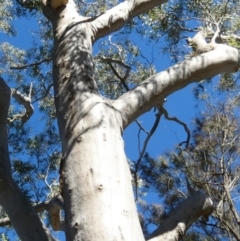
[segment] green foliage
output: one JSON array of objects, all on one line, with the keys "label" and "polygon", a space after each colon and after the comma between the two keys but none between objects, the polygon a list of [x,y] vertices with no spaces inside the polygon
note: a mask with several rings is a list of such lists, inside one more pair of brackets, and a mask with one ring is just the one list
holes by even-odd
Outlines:
[{"label": "green foliage", "polygon": [[0,3],[0,32],[3,32],[9,35],[15,35],[15,31],[12,25],[11,26],[11,21],[12,21],[14,16],[13,11],[13,2],[10,0],[1,0]]},{"label": "green foliage", "polygon": [[[40,10],[40,1],[22,0],[0,0],[0,32],[18,38],[12,19],[19,21],[23,18],[35,23],[31,32],[32,43],[28,48],[22,50],[16,45],[11,44],[12,40],[0,43],[0,74],[6,78],[10,86],[17,89],[28,96],[31,82],[33,86],[31,98],[35,109],[35,113],[31,120],[24,125],[18,120],[9,123],[9,144],[13,175],[20,187],[33,204],[41,202],[58,193],[58,173],[61,156],[60,138],[58,134],[54,104],[51,66],[53,35],[50,24],[43,16]],[[94,52],[96,77],[100,91],[104,96],[114,99],[157,72],[161,68],[158,64],[161,54],[166,54],[175,62],[182,60],[191,52],[185,41],[185,37],[192,37],[200,27],[209,31],[208,42],[216,30],[217,22],[222,34],[228,36],[223,42],[239,49],[239,42],[235,35],[239,35],[240,19],[239,21],[240,2],[232,0],[215,1],[211,0],[172,0],[169,4],[165,4],[137,17],[131,21],[122,29],[109,38],[100,39],[95,45]],[[223,185],[225,176],[221,174],[222,170],[219,164],[223,157],[223,166],[227,171],[230,180],[239,176],[238,158],[239,152],[239,121],[236,115],[239,105],[239,98],[226,99],[226,94],[222,96],[224,104],[216,105],[210,103],[204,107],[212,110],[201,113],[194,123],[193,137],[190,147],[186,149],[177,146],[175,151],[154,159],[146,153],[140,165],[138,176],[141,181],[140,192],[145,193],[154,190],[162,200],[162,205],[150,205],[139,199],[140,217],[145,234],[149,233],[151,225],[157,226],[188,193],[185,182],[186,174],[193,186],[206,191],[213,199],[216,206],[220,203],[224,190]],[[218,225],[215,229],[198,223],[184,238],[184,240],[213,240],[208,237],[210,232],[215,240],[219,240],[218,235],[223,235],[229,240],[232,235],[227,224],[223,224],[218,215],[211,216],[211,224]],[[104,12],[122,1],[99,0],[85,5],[83,1],[77,0],[79,11],[83,16],[96,16]],[[239,89],[237,82],[238,74],[225,74],[220,77],[219,84],[214,90],[218,93],[237,93]],[[205,90],[209,88],[209,81],[200,83],[195,90],[196,97],[209,102],[209,97]],[[224,211],[224,218],[235,225],[236,221],[230,214],[229,203],[225,202],[221,207]],[[9,113],[9,119],[24,110],[13,101]],[[235,198],[238,194],[237,181],[231,193]],[[2,233],[0,240],[9,240],[6,236]]]},{"label": "green foliage", "polygon": [[233,37],[230,37],[228,41],[228,44],[233,47],[239,49],[240,47],[240,41]]},{"label": "green foliage", "polygon": [[16,77],[13,79],[20,79],[21,77],[22,76],[18,76],[11,71],[9,71],[9,67],[15,65],[15,63],[21,63],[25,58],[26,54],[25,50],[21,50],[18,48],[17,48],[6,42],[4,42],[0,44],[0,66],[1,66],[0,70],[0,74],[6,73],[6,74]]},{"label": "green foliage", "polygon": [[206,106],[206,110],[199,113],[194,122],[192,133],[192,140],[188,148],[177,147],[175,151],[169,152],[159,158],[152,158],[148,155],[145,156],[145,160],[141,165],[141,173],[140,177],[146,184],[145,188],[149,190],[153,188],[160,195],[164,202],[165,210],[169,212],[183,199],[187,197],[189,191],[186,187],[185,180],[185,176],[190,180],[192,188],[196,190],[201,190],[209,195],[214,203],[214,210],[207,222],[202,220],[192,226],[184,240],[222,240],[223,236],[227,240],[233,240],[240,234],[239,223],[239,214],[238,210],[240,170],[239,163],[240,152],[239,143],[240,139],[239,124],[239,96],[226,95],[224,101],[216,101],[205,99]]},{"label": "green foliage", "polygon": [[10,240],[3,232],[0,237],[0,240],[3,241],[10,241]]}]

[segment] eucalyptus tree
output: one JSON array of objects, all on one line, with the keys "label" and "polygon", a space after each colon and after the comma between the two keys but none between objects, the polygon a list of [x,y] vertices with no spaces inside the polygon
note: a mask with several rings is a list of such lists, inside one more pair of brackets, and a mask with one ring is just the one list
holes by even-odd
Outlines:
[{"label": "eucalyptus tree", "polygon": [[[205,111],[201,111],[195,119],[193,124],[194,126],[191,132],[191,140],[188,147],[177,146],[174,151],[168,152],[158,158],[152,158],[147,153],[144,157],[145,161],[141,163],[141,179],[144,180],[144,189],[154,188],[159,196],[163,197],[165,210],[161,205],[146,206],[141,205],[142,211],[148,214],[148,218],[145,218],[145,224],[158,224],[176,205],[187,197],[187,195],[195,190],[200,190],[206,193],[210,197],[213,202],[213,212],[207,217],[203,217],[196,223],[192,225],[189,233],[185,236],[184,241],[190,236],[190,240],[204,240],[205,237],[211,240],[239,240],[240,235],[239,224],[239,211],[238,207],[239,197],[239,126],[239,94],[233,95],[229,93],[220,101],[209,95],[206,90],[202,91],[207,107]],[[160,177],[158,173],[163,173]],[[231,92],[236,92],[232,89]]]},{"label": "eucalyptus tree", "polygon": [[[8,11],[12,10],[15,16],[35,16],[41,27],[38,34],[42,37],[40,42],[35,40],[32,48],[25,53],[5,43],[1,45],[2,55],[2,77],[9,79],[10,88],[2,78],[0,83],[1,129],[0,202],[21,240],[54,240],[52,235],[36,213],[44,210],[48,211],[50,224],[54,230],[61,230],[65,232],[67,240],[145,240],[140,224],[133,195],[130,169],[124,151],[122,133],[136,118],[155,107],[158,112],[156,122],[159,122],[161,115],[169,116],[163,106],[166,97],[191,83],[210,78],[221,73],[229,73],[237,71],[239,67],[238,34],[238,21],[229,14],[238,14],[239,5],[238,1],[190,1],[169,2],[164,0],[136,0],[103,2],[99,1],[92,3],[69,0],[52,0],[34,1],[16,0],[11,7],[10,1],[3,4],[0,9],[6,22],[3,29],[13,35],[14,30],[9,22],[11,16]],[[141,56],[141,50],[123,35],[136,29],[136,33],[144,34],[155,41],[161,36],[165,34],[168,45],[174,52],[175,61],[178,54],[188,53],[172,46],[179,45],[185,32],[193,31],[190,27],[197,24],[197,20],[203,23],[192,37],[188,37],[187,42],[193,50],[185,59],[164,71],[157,73],[151,63],[146,67],[133,58]],[[207,216],[213,211],[213,204],[210,198],[202,192],[194,191],[176,209],[147,239],[152,240],[180,240],[189,227],[201,216]],[[33,113],[33,103],[39,103],[39,110],[45,114],[43,131],[34,137],[28,134],[29,128],[28,123]],[[114,48],[100,48],[98,56],[93,57],[92,48],[94,43],[99,44],[100,39],[120,30],[119,42],[125,44],[114,43],[110,36],[107,42]],[[25,112],[18,114],[19,108],[9,108],[11,95],[19,104],[25,106]],[[60,190],[57,194],[54,172],[59,164],[60,172]],[[134,177],[136,184],[141,157],[134,167]],[[49,199],[42,202],[47,186],[50,191]],[[34,157],[35,165],[30,161],[21,163],[26,156]],[[25,82],[25,76],[33,78],[38,84]],[[58,137],[53,118],[57,119],[59,135]],[[52,73],[44,66],[50,62],[52,66]],[[25,153],[18,145],[22,145],[29,151]],[[6,217],[1,223],[10,224]],[[10,162],[9,150],[12,159],[13,173]],[[64,211],[64,220],[61,219],[61,210]],[[58,149],[58,141],[61,141],[61,150]],[[213,11],[205,7],[205,4],[212,7]],[[123,95],[122,86],[128,91]],[[19,70],[28,69],[26,74]],[[132,65],[134,73],[129,73]],[[33,206],[29,200],[38,204]],[[35,180],[41,180],[36,185]],[[33,188],[29,192],[29,185]],[[10,146],[8,151],[8,138]]]},{"label": "eucalyptus tree", "polygon": [[196,119],[196,125],[193,136],[194,141],[187,152],[184,151],[186,172],[192,184],[196,188],[204,190],[214,202],[214,210],[209,220],[205,220],[205,229],[206,233],[215,238],[225,237],[229,240],[240,240],[240,235],[239,224],[240,220],[238,207],[239,195],[239,149],[238,145],[239,141],[239,118],[238,114],[239,104],[239,96],[235,95],[227,99],[223,103],[219,102],[216,104],[208,103],[208,111],[211,113],[204,113]]}]

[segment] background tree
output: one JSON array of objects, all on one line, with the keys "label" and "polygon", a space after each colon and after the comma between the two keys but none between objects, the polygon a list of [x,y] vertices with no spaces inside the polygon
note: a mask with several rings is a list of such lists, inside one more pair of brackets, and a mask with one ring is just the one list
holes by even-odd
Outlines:
[{"label": "background tree", "polygon": [[[208,79],[220,73],[237,71],[239,65],[238,40],[238,22],[233,16],[238,14],[239,5],[238,1],[182,1],[170,2],[155,0],[115,2],[99,1],[92,3],[71,0],[31,1],[16,0],[16,2],[6,1],[1,4],[1,29],[12,36],[16,33],[10,22],[13,16],[20,17],[34,18],[39,25],[37,36],[33,38],[33,46],[24,52],[8,43],[1,43],[1,74],[5,81],[1,78],[0,95],[1,115],[1,160],[0,173],[2,182],[0,188],[0,202],[3,208],[3,217],[7,214],[21,240],[55,240],[47,227],[50,223],[53,230],[61,230],[65,232],[67,240],[144,240],[135,206],[130,173],[123,146],[122,135],[123,130],[141,115],[152,108],[156,110],[156,121],[148,135],[138,160],[132,166],[136,196],[138,198],[140,171],[144,169],[142,159],[148,141],[156,129],[162,115],[183,125],[188,132],[185,124],[176,118],[171,118],[163,105],[165,98],[169,95],[193,82]],[[162,219],[160,227],[147,237],[151,240],[180,240],[188,228],[201,216],[207,217],[212,211],[212,200],[202,192],[194,191],[191,195],[183,200],[171,215],[166,219],[157,205],[150,207],[151,214]],[[170,50],[175,61],[183,61],[158,74],[153,63],[144,56],[139,45],[134,44],[133,37],[145,35],[147,42],[155,47],[161,46],[163,51]],[[34,128],[33,108],[38,108],[41,124],[38,128]],[[184,34],[196,31],[196,35],[189,34],[187,41],[194,51],[182,47]],[[164,179],[169,172],[163,167],[154,177]],[[9,109],[10,93],[19,105],[24,105],[25,112],[15,102]],[[44,213],[39,215],[45,222],[43,224],[36,214],[46,210],[50,220],[45,219]],[[60,220],[60,210],[64,211],[65,221]],[[60,165],[60,196],[58,186],[58,174]],[[113,37],[103,38],[115,31],[119,32]],[[9,224],[9,218],[4,218],[1,225]],[[95,42],[96,54],[92,55],[92,46]],[[164,44],[159,40],[161,35],[166,37]],[[145,130],[138,121],[140,130]],[[176,203],[182,200],[175,196]],[[55,122],[57,117],[59,134]],[[162,189],[167,187],[163,181]],[[166,171],[163,176],[160,171]],[[41,8],[46,18],[43,17]]]},{"label": "background tree", "polygon": [[[239,240],[239,212],[238,208],[239,192],[239,150],[238,146],[239,140],[239,118],[237,114],[239,113],[239,96],[230,94],[223,102],[215,101],[204,92],[204,98],[208,97],[206,101],[206,111],[200,113],[194,122],[194,127],[192,133],[192,141],[186,149],[178,146],[174,152],[169,152],[159,158],[155,159],[146,154],[145,160],[141,165],[141,178],[144,182],[143,189],[154,188],[159,195],[164,197],[164,203],[165,211],[161,205],[151,207],[142,205],[142,212],[153,214],[146,220],[148,224],[158,224],[161,219],[155,213],[160,213],[162,218],[166,217],[173,208],[193,190],[201,190],[208,194],[214,204],[214,209],[210,217],[203,217],[194,225],[191,228],[190,234],[191,240],[202,240],[205,236],[212,240]],[[185,178],[190,181],[185,182]],[[186,235],[184,240],[188,240]],[[164,173],[160,176],[159,177],[159,173]]]}]

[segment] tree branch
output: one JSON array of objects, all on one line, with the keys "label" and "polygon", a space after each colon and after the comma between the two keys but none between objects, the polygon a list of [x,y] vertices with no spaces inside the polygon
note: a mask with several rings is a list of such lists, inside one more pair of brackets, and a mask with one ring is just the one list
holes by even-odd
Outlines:
[{"label": "tree branch", "polygon": [[135,184],[135,189],[136,201],[138,198],[138,179],[137,175],[139,167],[140,164],[143,156],[145,152],[149,141],[152,135],[153,135],[157,128],[159,124],[161,117],[162,113],[158,112],[156,115],[156,118],[154,123],[144,142],[143,147],[141,151],[138,159],[135,164],[134,176]]},{"label": "tree branch", "polygon": [[62,196],[59,194],[51,199],[49,203],[47,208],[50,219],[51,225],[54,231],[64,231],[65,229],[65,222],[61,220],[61,216],[60,213],[61,209],[64,209]]},{"label": "tree branch", "polygon": [[180,143],[179,146],[180,146],[185,143],[186,143],[186,147],[190,146],[189,145],[190,139],[190,131],[188,127],[187,128],[187,124],[181,121],[176,117],[170,117],[166,109],[161,105],[160,104],[159,108],[162,112],[164,115],[164,117],[168,120],[176,122],[184,127],[185,132],[187,133],[187,137],[186,141]]},{"label": "tree branch", "polygon": [[[44,211],[48,211],[49,216],[51,224],[52,227],[54,231],[64,231],[64,223],[65,222],[61,221],[60,214],[60,210],[64,208],[63,205],[63,200],[61,196],[62,195],[58,195],[49,200],[36,205],[33,207],[36,213],[39,213]],[[8,226],[11,225],[11,220],[7,217],[5,218],[0,219],[0,227]]]},{"label": "tree branch", "polygon": [[90,23],[94,34],[94,41],[120,29],[122,27],[129,21],[135,17],[154,8],[154,7],[159,6],[164,3],[168,1],[166,0],[125,0],[125,1],[121,3],[109,10],[102,14]]},{"label": "tree branch", "polygon": [[[120,80],[122,84],[127,91],[129,91],[129,88],[126,83],[126,79],[128,78],[131,68],[131,67],[127,65],[120,60],[112,58],[100,57],[101,60],[107,63],[108,63],[108,64],[113,72]],[[125,68],[126,70],[124,77],[121,77],[117,71],[113,66],[112,63],[115,63]]]},{"label": "tree branch", "polygon": [[31,97],[32,87],[32,83],[30,87],[29,95],[28,97],[23,95],[18,91],[15,89],[11,89],[12,95],[12,96],[17,102],[25,107],[25,113],[19,114],[12,117],[14,118],[10,119],[9,118],[7,119],[11,122],[15,120],[16,119],[21,119],[23,124],[24,123],[33,115],[34,109],[31,103]]},{"label": "tree branch", "polygon": [[[205,37],[206,37],[206,33],[203,32],[205,31],[200,31],[192,38],[187,38],[187,41],[188,45],[192,47],[193,51],[199,54],[203,53],[208,52],[214,49],[215,42],[213,42],[207,43]],[[215,33],[214,36],[215,38]]]},{"label": "tree branch", "polygon": [[53,83],[51,84],[50,84],[46,89],[44,85],[45,90],[45,94],[42,96],[35,99],[32,103],[34,103],[45,98],[46,96],[47,98],[47,96],[50,92],[51,88],[53,87]]},{"label": "tree branch", "polygon": [[164,71],[152,76],[140,84],[134,89],[129,91],[114,101],[115,108],[119,110],[123,118],[123,126],[125,128],[140,115],[150,110],[154,106],[158,105],[158,103],[163,101],[164,98],[178,90],[183,88],[189,84],[195,82],[208,78],[210,78],[218,74],[226,72],[234,72],[239,68],[240,58],[239,51],[232,47],[218,43],[212,51],[211,51],[186,60],[179,64],[177,64]]},{"label": "tree branch", "polygon": [[213,204],[212,200],[200,191],[195,191],[192,195],[180,203],[170,216],[164,220],[161,224],[146,240],[154,241],[169,240],[176,241],[180,240],[188,229],[196,220],[202,216],[206,216],[210,215],[213,210]]},{"label": "tree branch", "polygon": [[15,69],[19,70],[26,69],[26,68],[38,65],[40,65],[45,62],[49,62],[53,59],[51,58],[47,58],[45,59],[44,59],[38,62],[30,63],[32,64],[23,65],[19,66],[21,65],[17,66],[11,66],[10,69]]},{"label": "tree branch", "polygon": [[[101,60],[109,64],[110,67],[113,72],[120,80],[126,91],[129,91],[129,88],[127,84],[126,85],[126,81],[128,77],[131,70],[131,67],[124,63],[120,60],[111,58],[100,57]],[[127,69],[125,73],[124,77],[122,77],[118,74],[117,70],[113,67],[112,62],[115,63],[116,63]],[[141,130],[145,132],[147,134],[149,134],[149,132],[145,130],[141,124],[138,120],[135,120],[135,121]]]}]

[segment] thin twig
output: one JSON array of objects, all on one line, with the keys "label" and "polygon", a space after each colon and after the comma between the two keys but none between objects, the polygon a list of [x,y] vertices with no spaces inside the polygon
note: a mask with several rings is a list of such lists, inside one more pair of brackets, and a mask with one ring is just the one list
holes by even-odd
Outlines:
[{"label": "thin twig", "polygon": [[[126,79],[127,79],[130,73],[131,69],[131,67],[127,65],[120,60],[112,58],[108,58],[102,57],[100,59],[109,64],[110,67],[113,72],[120,80],[122,84],[126,90],[127,91],[131,90],[130,89],[126,83]],[[125,73],[124,77],[121,77],[116,70],[112,64],[113,63],[111,62],[116,63],[126,68],[127,69]],[[137,120],[135,120],[135,121],[141,130],[145,132],[147,134],[149,134],[149,132],[143,128],[143,127],[139,121]]]},{"label": "thin twig", "polygon": [[114,44],[111,40],[112,36],[111,34],[108,39],[110,44],[117,48],[120,56],[122,52],[123,51],[121,46],[120,48],[117,44]]},{"label": "thin twig", "polygon": [[44,98],[48,95],[50,91],[53,86],[53,84],[50,84],[47,88],[45,94],[42,96],[34,100],[32,103],[34,103]]},{"label": "thin twig", "polygon": [[190,139],[190,131],[188,127],[187,128],[187,124],[181,121],[176,117],[170,117],[167,111],[163,106],[159,106],[160,111],[161,110],[164,115],[164,117],[168,120],[176,122],[184,127],[184,131],[185,130],[187,134],[187,138],[186,141],[184,141],[180,143],[179,142],[179,146],[180,146],[186,143],[186,147],[190,146],[189,145]]},{"label": "thin twig", "polygon": [[143,156],[145,152],[149,141],[152,135],[153,135],[157,128],[159,124],[162,113],[160,111],[156,114],[156,118],[154,123],[151,129],[144,142],[142,150],[140,153],[138,160],[136,161],[134,173],[135,186],[135,190],[136,200],[138,199],[138,190],[137,177],[137,173]]},{"label": "thin twig", "polygon": [[[127,65],[122,61],[118,59],[112,58],[110,58],[100,57],[100,59],[108,64],[113,72],[121,82],[124,87],[128,92],[129,90],[129,88],[126,83],[126,79],[127,79],[130,73],[131,69],[131,67]],[[112,63],[115,63],[125,68],[126,70],[124,77],[121,77],[117,71],[113,66]]]},{"label": "thin twig", "polygon": [[148,132],[141,124],[140,121],[136,120],[134,121],[136,122],[140,129],[141,130],[147,134],[149,134],[149,130]]},{"label": "thin twig", "polygon": [[11,66],[10,69],[16,69],[20,70],[25,69],[32,66],[39,65],[40,65],[45,62],[49,62],[53,59],[51,58],[46,58],[48,59],[44,59],[38,62],[35,62],[30,64],[19,66]]},{"label": "thin twig", "polygon": [[52,194],[52,190],[51,185],[50,186],[47,180],[49,174],[49,170],[51,165],[50,162],[47,168],[44,180],[45,183],[50,190]]},{"label": "thin twig", "polygon": [[120,76],[111,63],[109,63],[109,65],[114,74],[120,79],[122,84],[127,91],[129,91],[129,88],[125,82],[125,80]]}]

